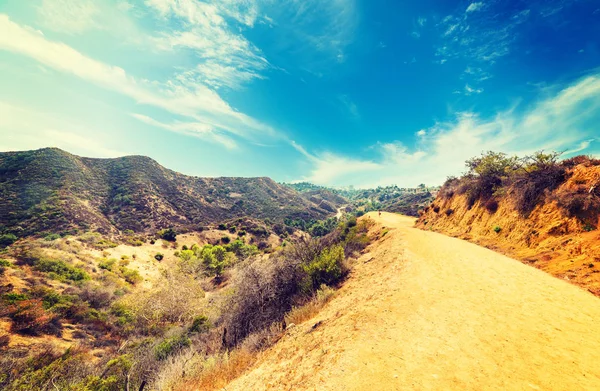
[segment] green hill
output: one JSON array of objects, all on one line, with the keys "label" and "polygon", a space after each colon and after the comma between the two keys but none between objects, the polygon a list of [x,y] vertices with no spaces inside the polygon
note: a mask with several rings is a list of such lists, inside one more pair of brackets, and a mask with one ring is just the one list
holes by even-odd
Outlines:
[{"label": "green hill", "polygon": [[289,219],[323,219],[335,212],[336,204],[320,198],[312,200],[285,186],[280,185],[268,178],[201,178],[184,175],[165,168],[150,158],[141,156],[129,156],[111,159],[95,159],[76,156],[56,148],[46,148],[33,151],[0,153],[0,229],[0,233],[13,233],[20,236],[81,230],[97,230],[103,233],[114,233],[128,229],[141,233],[152,232],[165,227],[172,227],[182,230],[195,230],[204,225],[247,216],[279,222]]}]

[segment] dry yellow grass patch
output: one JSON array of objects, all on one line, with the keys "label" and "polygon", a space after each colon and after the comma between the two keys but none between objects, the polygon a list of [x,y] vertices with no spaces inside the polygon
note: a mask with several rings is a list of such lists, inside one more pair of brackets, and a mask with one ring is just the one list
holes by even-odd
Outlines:
[{"label": "dry yellow grass patch", "polygon": [[299,324],[315,316],[319,311],[335,294],[335,290],[323,284],[316,294],[316,295],[313,299],[303,306],[295,307],[285,316],[286,325],[295,324]]}]

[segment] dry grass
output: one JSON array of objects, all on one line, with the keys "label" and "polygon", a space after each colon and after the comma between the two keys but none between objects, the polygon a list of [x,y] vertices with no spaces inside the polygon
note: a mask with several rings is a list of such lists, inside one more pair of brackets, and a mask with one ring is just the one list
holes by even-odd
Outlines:
[{"label": "dry grass", "polygon": [[[234,351],[225,353],[188,365],[187,362],[196,361],[188,357],[183,357],[179,360],[174,362],[171,373],[171,376],[164,376],[159,384],[163,390],[189,390],[208,391],[221,389],[248,370],[257,360],[258,354],[245,349],[239,349]],[[191,375],[191,379],[185,380],[180,375],[185,373],[185,367],[200,368],[197,373]]]},{"label": "dry grass", "polygon": [[335,294],[335,290],[323,284],[313,299],[303,306],[295,307],[285,316],[286,325],[295,324],[299,324],[315,316],[320,310]]}]

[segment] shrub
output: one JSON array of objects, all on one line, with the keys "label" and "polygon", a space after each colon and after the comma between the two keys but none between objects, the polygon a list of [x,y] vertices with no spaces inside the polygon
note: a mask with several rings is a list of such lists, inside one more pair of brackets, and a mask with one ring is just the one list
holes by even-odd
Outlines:
[{"label": "shrub", "polygon": [[238,236],[241,237],[246,236],[247,232],[245,230],[241,230],[238,232]]},{"label": "shrub", "polygon": [[341,245],[337,245],[330,248],[326,248],[312,261],[308,264],[302,267],[307,274],[308,279],[304,288],[306,289],[315,290],[323,284],[330,285],[337,283],[341,278],[343,274],[344,249]]},{"label": "shrub", "polygon": [[2,296],[3,302],[4,300],[7,304],[12,305],[19,301],[29,300],[29,295],[23,293],[9,292],[10,293],[6,293]]},{"label": "shrub", "polygon": [[437,205],[436,204],[433,208],[433,210],[436,214],[440,212],[440,207]]},{"label": "shrub", "polygon": [[238,272],[235,282],[236,294],[230,298],[229,306],[230,310],[223,316],[223,326],[227,332],[223,341],[228,348],[236,345],[249,335],[265,329],[275,322],[281,322],[286,312],[290,311],[295,296],[299,291],[300,283],[305,276],[298,259],[291,256],[282,256],[266,264],[261,264],[258,260],[248,265]]},{"label": "shrub", "polygon": [[[4,348],[8,346],[10,341],[10,336],[7,334],[2,334],[4,335],[0,335],[0,349]],[[0,375],[0,377],[0,383],[2,380]]]},{"label": "shrub", "polygon": [[227,252],[232,252],[240,258],[245,259],[253,255],[256,255],[259,251],[258,247],[254,245],[246,245],[242,240],[238,239],[232,242],[225,247]]},{"label": "shrub", "polygon": [[142,281],[143,279],[137,270],[133,269],[130,269],[123,266],[120,271],[124,279],[129,283],[133,285],[134,285]]},{"label": "shrub", "polygon": [[106,308],[111,304],[115,297],[114,293],[108,287],[91,285],[91,283],[86,283],[81,289],[79,293],[79,297],[84,301],[88,303],[92,308],[97,309]]},{"label": "shrub", "polygon": [[114,258],[109,258],[111,259],[102,258],[98,264],[98,266],[99,268],[105,270],[112,271],[113,267],[116,263],[118,261]]},{"label": "shrub", "polygon": [[44,239],[46,241],[53,241],[61,238],[60,234],[53,233],[45,236]]},{"label": "shrub", "polygon": [[164,360],[170,356],[178,352],[184,348],[190,346],[191,340],[185,335],[181,335],[167,338],[154,347],[154,353],[157,360]]},{"label": "shrub", "polygon": [[12,321],[11,328],[13,332],[36,335],[43,333],[59,334],[61,326],[59,320],[44,310],[42,301],[38,299],[31,299],[16,302],[15,304],[8,307],[8,314]]},{"label": "shrub", "polygon": [[0,235],[0,247],[6,247],[14,243],[18,238],[13,234],[9,234],[11,233],[7,234],[4,234]]},{"label": "shrub", "polygon": [[579,185],[573,188],[567,188],[561,189],[553,193],[550,199],[556,202],[558,206],[562,208],[566,212],[569,217],[576,217],[583,221],[584,221],[589,213],[591,215],[596,214],[596,220],[597,218],[597,211],[600,210],[600,188],[595,188],[591,191],[584,185]]},{"label": "shrub", "polygon": [[502,230],[500,226],[495,226],[493,229],[495,233],[498,233],[502,231],[500,230]]},{"label": "shrub", "polygon": [[223,230],[221,231],[227,230],[227,225],[222,223],[220,224],[219,224],[217,228],[219,230]]},{"label": "shrub", "polygon": [[171,228],[167,228],[169,229],[164,229],[159,231],[157,234],[161,239],[172,242],[176,241],[176,239],[177,233]]},{"label": "shrub", "polygon": [[217,277],[221,276],[224,270],[229,264],[231,260],[231,254],[228,254],[225,248],[221,246],[217,246],[205,245],[202,249],[199,254],[206,271],[208,275],[213,275]]},{"label": "shrub", "polygon": [[195,316],[190,327],[189,330],[190,333],[201,333],[206,332],[210,329],[210,325],[208,317],[204,315]]},{"label": "shrub", "polygon": [[492,214],[497,212],[499,206],[498,201],[494,199],[490,199],[485,203],[485,207],[488,212],[492,213]]},{"label": "shrub", "polygon": [[162,253],[159,253],[155,254],[154,258],[158,261],[162,261],[164,259],[164,255]]},{"label": "shrub", "polygon": [[62,281],[67,280],[76,281],[87,280],[91,277],[83,270],[63,262],[65,261],[46,258],[40,258],[34,262],[34,268],[39,271],[49,273],[49,276]]},{"label": "shrub", "polygon": [[576,166],[582,164],[588,167],[591,166],[596,166],[600,165],[600,159],[596,159],[591,156],[580,155],[569,159],[567,159],[561,162],[561,163],[564,167],[571,168]]},{"label": "shrub", "polygon": [[439,192],[440,196],[445,199],[449,199],[453,197],[457,189],[460,184],[460,180],[457,178],[452,176],[447,178],[447,179],[442,186]]},{"label": "shrub", "polygon": [[454,210],[450,208],[446,210],[445,213],[448,216],[452,215],[454,212]]},{"label": "shrub", "polygon": [[537,152],[531,156],[527,156],[522,159],[522,168],[511,177],[511,192],[515,201],[516,209],[524,216],[528,216],[542,199],[545,194],[554,190],[565,180],[566,170],[564,166],[558,163],[559,153],[551,153]]},{"label": "shrub", "polygon": [[220,240],[221,243],[226,244],[230,243],[231,240],[230,237],[226,236],[223,236]]},{"label": "shrub", "polygon": [[229,232],[233,234],[234,233],[236,232],[237,228],[234,226],[230,226],[228,230]]},{"label": "shrub", "polygon": [[12,263],[9,261],[5,259],[0,259],[0,267],[12,267]]}]

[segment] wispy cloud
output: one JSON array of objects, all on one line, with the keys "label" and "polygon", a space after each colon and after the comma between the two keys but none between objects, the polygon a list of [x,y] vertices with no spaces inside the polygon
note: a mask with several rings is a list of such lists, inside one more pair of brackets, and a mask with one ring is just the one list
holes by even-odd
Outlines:
[{"label": "wispy cloud", "polygon": [[293,141],[289,143],[302,155],[308,160],[312,167],[309,175],[300,178],[299,181],[308,181],[317,184],[327,185],[343,183],[356,183],[357,175],[362,175],[380,170],[382,166],[378,163],[340,156],[330,152],[326,152],[316,155],[309,153],[305,148]]},{"label": "wispy cloud", "polygon": [[466,10],[467,13],[474,12],[481,10],[484,5],[482,2],[474,2],[469,5]]},{"label": "wispy cloud", "polygon": [[360,23],[357,0],[332,0],[328,1],[316,0],[291,0],[284,6],[276,2],[264,9],[273,19],[278,26],[276,42],[280,50],[291,54],[298,63],[288,65],[302,68],[318,76],[331,69],[332,64],[345,62],[348,58],[348,48],[354,41]]},{"label": "wispy cloud", "polygon": [[148,116],[136,113],[132,113],[131,116],[149,125],[182,134],[217,143],[222,145],[229,149],[233,149],[237,148],[237,145],[233,139],[217,131],[211,126],[206,124],[191,122],[176,122],[169,124],[158,121]]},{"label": "wispy cloud", "polygon": [[351,118],[355,119],[359,119],[360,117],[360,113],[358,107],[354,101],[347,95],[343,94],[337,96],[338,100],[341,104],[341,106],[344,112],[348,113]]},{"label": "wispy cloud", "polygon": [[146,4],[162,18],[170,22],[168,26],[178,26],[174,29],[162,31],[154,40],[158,48],[171,51],[186,50],[190,52],[197,65],[185,71],[185,77],[215,88],[238,88],[252,80],[265,78],[263,72],[270,68],[270,65],[259,49],[240,33],[240,29],[253,27],[259,14],[257,1],[225,1],[221,0],[202,2],[187,0],[174,1],[170,0],[149,0]]},{"label": "wispy cloud", "polygon": [[127,73],[124,69],[95,60],[62,43],[48,40],[40,33],[11,21],[8,16],[0,14],[0,48],[32,58],[47,67],[75,76],[106,89],[111,90],[131,98],[140,104],[161,108],[173,114],[189,117],[200,124],[209,126],[220,132],[226,132],[245,137],[251,137],[257,134],[274,135],[275,131],[267,125],[233,109],[217,93],[201,83],[188,79],[183,75],[175,79],[164,82],[137,79]]},{"label": "wispy cloud", "polygon": [[[356,160],[334,155],[324,155],[322,159],[309,155],[314,166],[307,178],[316,178],[327,184],[374,186],[388,184],[415,186],[420,183],[439,184],[448,176],[460,174],[464,169],[464,161],[487,150],[492,150],[515,154],[528,154],[540,149],[566,151],[565,156],[586,151],[593,146],[597,130],[598,113],[600,109],[600,73],[582,79],[564,88],[553,88],[554,93],[549,93],[549,88],[543,91],[545,95],[536,103],[526,108],[513,107],[486,120],[473,112],[457,113],[454,120],[437,124],[429,129],[422,129],[416,133],[416,146],[410,148],[398,142],[377,144],[374,148],[380,152],[380,160]],[[340,175],[335,175],[336,168],[342,170]]]},{"label": "wispy cloud", "polygon": [[42,0],[40,4],[36,6],[37,20],[40,26],[47,30],[72,35],[78,35],[89,32],[98,31],[118,37],[122,43],[146,42],[145,36],[136,25],[130,15],[135,13],[136,8],[125,0],[107,0],[103,1],[83,0]]}]

